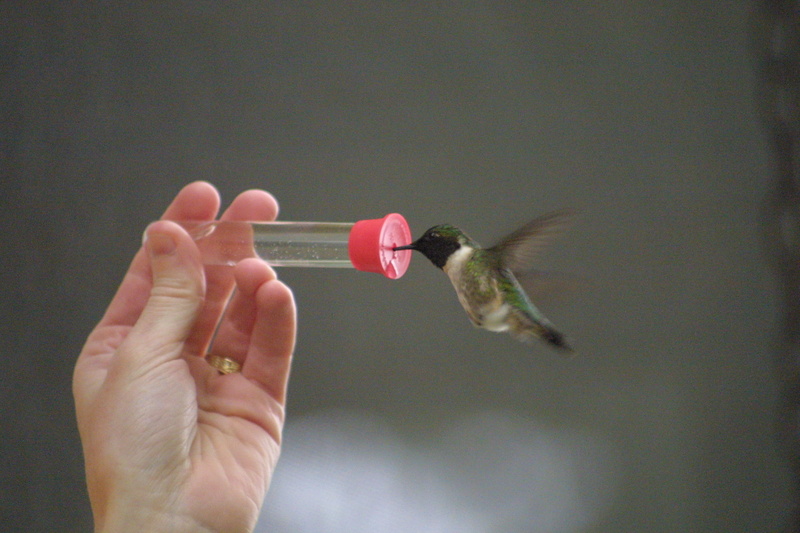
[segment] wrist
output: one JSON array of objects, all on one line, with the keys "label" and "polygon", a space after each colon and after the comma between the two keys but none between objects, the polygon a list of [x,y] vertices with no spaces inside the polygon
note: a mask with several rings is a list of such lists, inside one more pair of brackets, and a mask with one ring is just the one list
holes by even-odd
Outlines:
[{"label": "wrist", "polygon": [[155,505],[151,498],[140,499],[133,497],[117,497],[107,498],[105,509],[101,512],[95,513],[95,531],[105,533],[119,533],[148,531],[149,532],[202,532],[211,530],[179,512],[175,503],[171,497],[163,498],[163,505]]},{"label": "wrist", "polygon": [[127,507],[114,509],[105,516],[101,523],[95,524],[95,531],[99,533],[119,533],[148,531],[153,533],[162,532],[194,532],[213,531],[185,517],[164,511],[155,511],[148,509]]}]

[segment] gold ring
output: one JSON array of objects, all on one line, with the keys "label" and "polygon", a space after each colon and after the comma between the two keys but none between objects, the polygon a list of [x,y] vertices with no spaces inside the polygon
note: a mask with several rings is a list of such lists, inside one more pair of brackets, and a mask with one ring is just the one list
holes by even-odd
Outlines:
[{"label": "gold ring", "polygon": [[241,371],[241,364],[234,360],[226,357],[222,357],[209,353],[204,357],[208,363],[222,374],[229,374],[239,372]]}]

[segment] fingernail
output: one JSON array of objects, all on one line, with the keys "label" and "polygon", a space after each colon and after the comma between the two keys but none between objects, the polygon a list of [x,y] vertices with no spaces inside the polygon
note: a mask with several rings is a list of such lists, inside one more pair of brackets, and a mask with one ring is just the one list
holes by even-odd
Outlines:
[{"label": "fingernail", "polygon": [[146,236],[146,242],[149,250],[152,255],[168,255],[173,253],[176,249],[176,244],[172,237],[168,235],[159,233],[153,233]]}]

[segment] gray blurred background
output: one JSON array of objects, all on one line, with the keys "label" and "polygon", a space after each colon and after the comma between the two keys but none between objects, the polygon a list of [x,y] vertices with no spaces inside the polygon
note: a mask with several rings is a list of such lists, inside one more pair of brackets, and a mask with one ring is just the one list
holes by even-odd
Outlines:
[{"label": "gray blurred background", "polygon": [[281,269],[278,274],[295,290],[301,326],[291,384],[285,450],[259,526],[262,531],[725,532],[777,531],[790,522],[793,482],[775,436],[779,383],[773,365],[780,332],[779,291],[766,257],[760,221],[765,199],[773,189],[774,162],[755,106],[756,64],[749,42],[750,1],[584,2],[309,2],[187,2],[103,4],[0,2],[2,290],[0,406],[0,522],[11,531],[88,531],[92,527],[70,387],[72,366],[84,339],[101,315],[140,243],[142,232],[185,183],[207,179],[220,189],[225,205],[245,188],[264,188],[279,198],[283,220],[354,221],[400,211],[417,236],[434,223],[453,222],[486,245],[533,216],[565,206],[580,209],[581,221],[545,255],[545,267],[587,279],[588,288],[541,302],[546,313],[575,343],[579,355],[566,360],[543,345],[529,346],[471,327],[443,274],[418,255],[400,281],[349,270]]}]

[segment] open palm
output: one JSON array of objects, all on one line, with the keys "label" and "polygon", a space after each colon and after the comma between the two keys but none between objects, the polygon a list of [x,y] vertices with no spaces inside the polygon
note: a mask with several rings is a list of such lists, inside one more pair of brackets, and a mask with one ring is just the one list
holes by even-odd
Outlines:
[{"label": "open palm", "polygon": [[[202,267],[198,248],[182,228],[166,220],[213,220],[219,208],[219,196],[211,185],[199,182],[184,187],[164,214],[163,220],[148,227],[145,245],[138,253],[106,313],[88,339],[76,365],[73,384],[79,427],[84,449],[89,493],[98,530],[181,530],[248,531],[254,526],[279,453],[286,389],[295,336],[295,311],[292,293],[263,261],[249,258],[235,267]],[[248,191],[238,196],[221,218],[232,220],[274,220],[278,203],[264,191]],[[215,330],[213,353],[241,362],[242,373],[221,375],[203,359]]]}]

